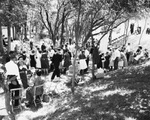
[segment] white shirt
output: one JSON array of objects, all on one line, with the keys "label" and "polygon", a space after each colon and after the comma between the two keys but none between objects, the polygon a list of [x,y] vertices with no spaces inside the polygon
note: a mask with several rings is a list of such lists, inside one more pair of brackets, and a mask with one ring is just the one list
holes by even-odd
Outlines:
[{"label": "white shirt", "polygon": [[115,51],[113,51],[111,55],[111,61],[114,61],[115,59]]},{"label": "white shirt", "polygon": [[53,57],[53,56],[55,53],[55,51],[53,49],[49,51],[49,57]]},{"label": "white shirt", "polygon": [[86,59],[89,55],[89,52],[86,48],[85,53]]},{"label": "white shirt", "polygon": [[121,55],[121,54],[119,50],[117,48],[115,51],[115,58],[114,56],[115,60],[118,56],[120,59]]},{"label": "white shirt", "polygon": [[5,64],[6,71],[6,75],[16,75],[18,80],[19,78],[20,80],[20,76],[19,69],[16,63],[15,64],[12,60],[8,62]]},{"label": "white shirt", "polygon": [[126,47],[126,52],[131,52],[131,49],[129,45]]}]

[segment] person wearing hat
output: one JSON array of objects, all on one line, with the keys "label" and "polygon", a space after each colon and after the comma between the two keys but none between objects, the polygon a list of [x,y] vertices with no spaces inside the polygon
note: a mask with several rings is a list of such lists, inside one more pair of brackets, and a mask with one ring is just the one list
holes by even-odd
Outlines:
[{"label": "person wearing hat", "polygon": [[[20,88],[22,84],[22,83],[20,79],[19,69],[16,63],[15,64],[16,60],[16,56],[14,52],[11,52],[10,57],[10,61],[5,64],[6,72],[7,81],[6,84],[8,85],[8,89],[11,90],[11,89]],[[18,106],[19,102],[17,99],[13,105],[15,106]],[[19,96],[19,91],[16,91],[15,94],[15,96]]]},{"label": "person wearing hat", "polygon": [[129,42],[125,50],[126,54],[127,62],[129,62],[130,55],[131,53],[131,49],[130,44]]},{"label": "person wearing hat", "polygon": [[45,50],[47,49],[43,50],[42,54],[41,55],[41,68],[44,74],[44,75],[48,75],[49,63],[48,56],[48,52]]},{"label": "person wearing hat", "polygon": [[[41,77],[42,73],[41,70],[37,70],[36,73],[35,80],[34,78],[33,85],[27,88],[26,93],[26,97],[27,103],[25,103],[26,107],[33,107],[31,106],[35,104],[33,102],[34,98],[34,94],[36,94],[36,98],[40,98],[43,93],[43,87],[38,88],[36,91],[36,93],[34,93],[34,88],[37,86],[44,84],[44,81]],[[40,104],[41,106],[41,103]]]},{"label": "person wearing hat", "polygon": [[23,56],[21,56],[17,59],[19,60],[18,64],[20,75],[21,80],[23,85],[24,90],[25,89],[29,87],[27,77],[27,67],[23,60]]},{"label": "person wearing hat", "polygon": [[[20,78],[19,69],[16,63],[16,56],[14,52],[11,52],[10,57],[10,61],[5,64],[6,72],[6,76],[8,77],[9,76],[13,76],[11,75],[16,76],[16,80],[19,80],[20,85],[21,83]],[[10,82],[11,82],[11,81],[10,80]]]},{"label": "person wearing hat", "polygon": [[57,74],[57,77],[60,77],[60,71],[59,67],[62,60],[62,55],[60,53],[60,49],[57,49],[55,54],[53,55],[52,59],[52,63],[54,67],[54,69],[53,73],[51,77],[51,81],[53,81],[53,80]]},{"label": "person wearing hat", "polygon": [[79,64],[80,74],[83,75],[84,73],[84,71],[87,67],[86,59],[85,52],[86,51],[82,50],[80,55],[79,56]]}]

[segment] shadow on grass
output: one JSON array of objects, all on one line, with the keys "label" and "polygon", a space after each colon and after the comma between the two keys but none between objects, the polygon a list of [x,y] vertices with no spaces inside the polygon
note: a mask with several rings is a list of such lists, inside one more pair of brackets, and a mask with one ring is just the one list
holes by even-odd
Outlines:
[{"label": "shadow on grass", "polygon": [[112,73],[108,73],[112,76],[110,79],[105,79],[97,81],[94,82],[87,86],[78,87],[76,91],[75,95],[71,102],[72,103],[66,104],[67,105],[61,107],[53,113],[50,114],[45,117],[48,120],[125,120],[125,118],[129,117],[134,118],[137,120],[148,120],[150,117],[150,94],[149,96],[150,90],[150,66],[145,66],[147,67],[138,66],[140,67],[131,67],[127,69],[121,70]]}]

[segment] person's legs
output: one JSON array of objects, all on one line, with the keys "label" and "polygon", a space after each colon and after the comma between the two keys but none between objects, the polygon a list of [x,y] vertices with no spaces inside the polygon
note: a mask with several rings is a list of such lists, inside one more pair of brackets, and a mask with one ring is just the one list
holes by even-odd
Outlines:
[{"label": "person's legs", "polygon": [[32,89],[31,87],[27,89],[26,94],[26,98],[27,100],[29,105],[32,105],[33,101],[33,87]]},{"label": "person's legs", "polygon": [[117,57],[114,62],[114,70],[117,70],[118,68],[118,66],[119,58]]},{"label": "person's legs", "polygon": [[53,81],[53,79],[54,79],[57,72],[55,68],[51,77],[51,81]]},{"label": "person's legs", "polygon": [[60,77],[60,69],[58,68],[56,68],[56,73],[57,77]]}]

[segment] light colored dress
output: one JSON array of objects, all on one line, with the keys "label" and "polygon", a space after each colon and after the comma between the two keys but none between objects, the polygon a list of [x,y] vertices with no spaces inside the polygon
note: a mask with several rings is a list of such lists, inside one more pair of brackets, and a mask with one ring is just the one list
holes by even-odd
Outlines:
[{"label": "light colored dress", "polygon": [[79,57],[79,69],[82,70],[86,69],[87,68],[86,57],[84,54],[80,54]]},{"label": "light colored dress", "polygon": [[37,53],[36,58],[36,68],[41,68],[41,55],[38,51]]}]

